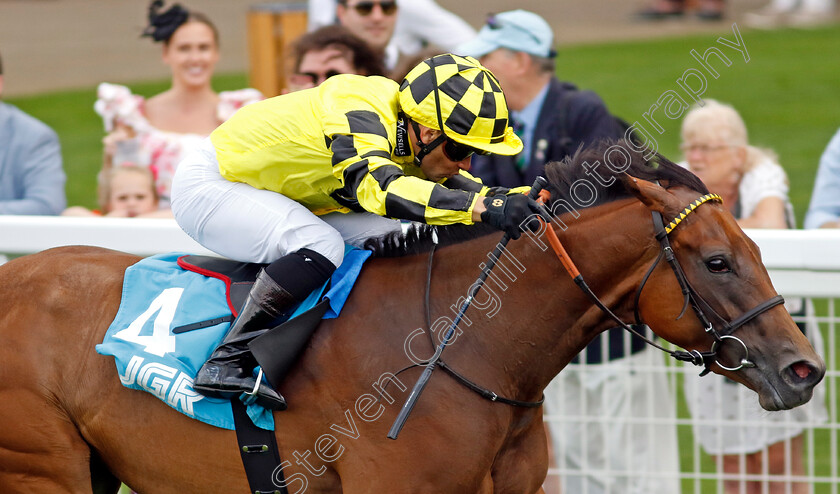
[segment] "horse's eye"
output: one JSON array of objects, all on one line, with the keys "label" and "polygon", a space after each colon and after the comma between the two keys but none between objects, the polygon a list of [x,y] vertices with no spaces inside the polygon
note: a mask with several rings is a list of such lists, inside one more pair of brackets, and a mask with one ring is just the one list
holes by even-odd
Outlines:
[{"label": "horse's eye", "polygon": [[715,257],[706,261],[706,265],[708,270],[713,273],[726,273],[731,272],[731,268],[723,257]]}]

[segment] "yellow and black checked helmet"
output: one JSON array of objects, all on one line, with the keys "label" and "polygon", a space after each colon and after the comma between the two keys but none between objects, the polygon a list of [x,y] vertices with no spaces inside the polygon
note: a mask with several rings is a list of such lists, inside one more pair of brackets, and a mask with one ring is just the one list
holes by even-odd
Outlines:
[{"label": "yellow and black checked helmet", "polygon": [[412,119],[421,125],[441,131],[449,138],[459,143],[493,154],[516,155],[522,150],[523,144],[508,124],[508,109],[504,95],[496,78],[474,58],[458,56],[453,54],[443,54],[426,59],[409,72],[400,87],[399,99],[402,110]]}]

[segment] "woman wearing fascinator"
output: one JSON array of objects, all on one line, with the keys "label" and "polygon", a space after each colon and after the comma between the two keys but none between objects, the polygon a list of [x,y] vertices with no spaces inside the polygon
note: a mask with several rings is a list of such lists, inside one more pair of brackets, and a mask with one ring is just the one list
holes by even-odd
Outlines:
[{"label": "woman wearing fascinator", "polygon": [[243,105],[263,99],[262,94],[253,88],[217,93],[212,88],[211,81],[219,56],[219,42],[217,29],[207,16],[175,4],[165,8],[163,0],[155,0],[149,6],[148,25],[141,35],[161,44],[162,61],[171,69],[172,80],[170,89],[147,99],[132,93],[128,87],[106,83],[100,84],[95,109],[103,119],[106,132],[103,171],[124,164],[147,166],[153,171],[161,209],[168,209],[171,180],[177,166],[186,151],[199,142]]}]

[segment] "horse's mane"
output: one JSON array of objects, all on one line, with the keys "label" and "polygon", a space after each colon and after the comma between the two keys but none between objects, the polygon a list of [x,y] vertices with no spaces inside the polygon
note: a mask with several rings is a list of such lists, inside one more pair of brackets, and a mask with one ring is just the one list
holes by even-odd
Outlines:
[{"label": "horse's mane", "polygon": [[[578,205],[582,208],[588,208],[633,196],[621,183],[621,176],[625,174],[647,181],[658,182],[665,188],[683,186],[696,191],[702,195],[708,194],[708,190],[701,180],[689,171],[674,163],[657,152],[649,160],[645,158],[646,149],[642,149],[625,140],[603,140],[587,148],[579,148],[573,156],[568,156],[562,161],[548,163],[545,167],[545,174],[548,180],[552,199],[561,199]],[[581,187],[578,181],[588,182],[594,187]],[[583,188],[596,191],[594,198]],[[580,206],[581,201],[585,206]]]},{"label": "horse's mane", "polygon": [[[638,151],[638,147],[624,140],[604,140],[587,148],[579,148],[575,154],[559,161],[546,164],[545,172],[553,200],[561,199],[577,205],[584,200],[586,208],[633,196],[621,183],[621,175],[625,174],[649,181],[657,181],[665,187],[683,186],[707,195],[708,190],[701,180],[690,172],[657,153],[647,161],[644,156],[646,150]],[[441,247],[481,237],[498,231],[482,222],[471,225],[456,224],[443,226],[434,226],[416,223],[411,225],[406,232],[395,232],[368,239],[363,248],[373,251],[373,257],[400,257],[428,252],[434,246]],[[595,198],[578,198],[573,196],[580,187],[574,184],[582,180],[588,181],[596,192]],[[595,172],[599,178],[592,177]]]},{"label": "horse's mane", "polygon": [[362,248],[373,251],[373,257],[398,257],[418,254],[430,251],[434,246],[441,247],[458,243],[494,233],[501,234],[498,230],[484,223],[476,223],[472,225],[457,224],[447,225],[428,225],[420,223],[412,223],[405,232],[391,232],[378,237],[369,238]]}]

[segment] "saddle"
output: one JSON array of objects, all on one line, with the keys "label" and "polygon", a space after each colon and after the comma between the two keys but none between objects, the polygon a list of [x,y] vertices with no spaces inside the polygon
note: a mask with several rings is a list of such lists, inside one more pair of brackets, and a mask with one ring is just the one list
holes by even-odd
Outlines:
[{"label": "saddle", "polygon": [[[239,313],[262,265],[174,252],[145,258],[127,268],[124,275],[122,296],[117,314],[96,349],[97,353],[113,357],[123,386],[151,393],[181,413],[214,426],[232,430],[234,426],[227,400],[203,396],[191,389],[191,379],[224,337],[234,316]],[[250,348],[267,379],[274,386],[282,386],[283,378],[305,348],[321,317],[328,319],[338,317],[371,251],[346,247],[343,264],[336,271],[328,284],[313,292],[295,311],[287,321],[279,320],[250,343]],[[256,405],[248,405],[254,424],[267,429],[274,429],[272,415]]]},{"label": "saddle", "polygon": [[223,280],[229,282],[228,286],[229,300],[234,310],[238,313],[245,301],[250,290],[260,270],[264,268],[266,264],[242,262],[210,256],[192,255],[186,255],[178,258],[177,264],[184,269]]},{"label": "saddle", "polygon": [[[283,321],[256,338],[249,344],[249,348],[268,379],[275,386],[281,382],[304,348],[325,314],[329,307],[329,300],[323,299],[307,310],[287,320]],[[237,315],[245,302],[258,274],[267,264],[241,262],[208,256],[188,255],[178,258],[178,265],[186,270],[223,280],[228,286],[228,302]],[[220,323],[219,318],[178,327],[173,330],[174,333],[181,333]]]}]

